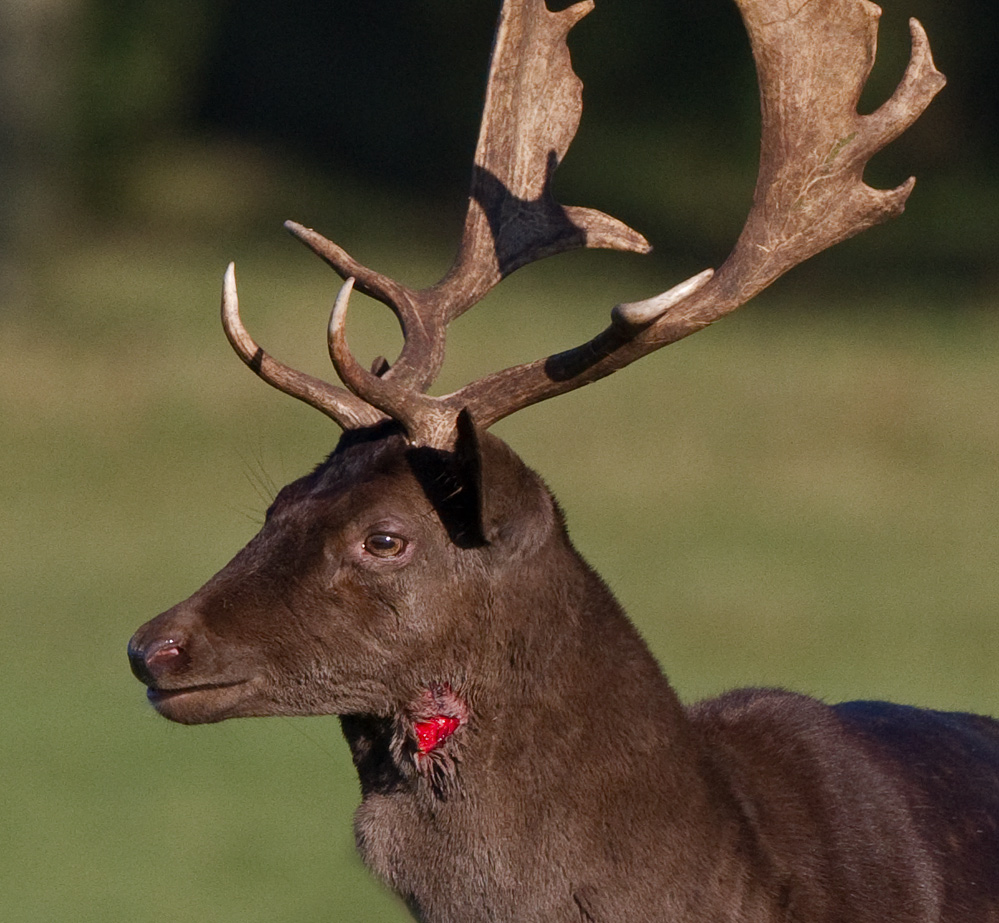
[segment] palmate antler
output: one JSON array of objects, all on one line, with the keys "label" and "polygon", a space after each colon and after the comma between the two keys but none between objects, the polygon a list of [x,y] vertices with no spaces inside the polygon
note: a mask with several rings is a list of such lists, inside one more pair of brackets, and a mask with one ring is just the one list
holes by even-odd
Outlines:
[{"label": "palmate antler", "polygon": [[[642,236],[598,210],[559,206],[551,194],[552,175],[574,137],[581,114],[581,84],[572,70],[565,38],[572,27],[594,7],[590,0],[553,14],[542,0],[504,0],[497,30],[463,236],[453,267],[437,285],[417,292],[363,266],[320,234],[289,221],[287,227],[346,279],[329,322],[329,345],[332,362],[347,391],[277,363],[254,343],[240,323],[232,266],[227,273],[223,296],[223,324],[236,351],[262,378],[281,390],[320,409],[347,429],[369,426],[390,417],[401,423],[413,443],[440,448],[452,445],[457,415],[465,410],[482,429],[524,407],[597,380],[647,354],[704,327],[743,304],[784,273],[811,256],[902,211],[915,179],[891,191],[874,190],[862,181],[866,162],[918,118],[946,80],[934,67],[924,30],[911,19],[912,55],[904,78],[892,97],[873,114],[860,116],[856,106],[875,59],[879,8],[866,0],[736,0],[750,37],[759,77],[762,111],[762,152],[753,207],[735,248],[717,272],[708,270],[652,299],[614,307],[609,328],[578,348],[488,375],[442,398],[426,394],[442,367],[447,326],[511,272],[533,260],[582,246],[645,252],[650,248]],[[349,353],[344,331],[349,296],[353,286],[391,307],[403,328],[404,348],[392,368],[367,371]]]}]

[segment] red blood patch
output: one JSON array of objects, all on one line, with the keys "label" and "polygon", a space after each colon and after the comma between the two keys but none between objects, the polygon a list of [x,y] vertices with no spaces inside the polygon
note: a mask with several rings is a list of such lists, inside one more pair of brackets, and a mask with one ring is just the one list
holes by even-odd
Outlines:
[{"label": "red blood patch", "polygon": [[423,755],[434,750],[460,726],[460,720],[455,717],[444,715],[437,715],[427,720],[417,722],[414,727],[417,740],[418,751]]}]

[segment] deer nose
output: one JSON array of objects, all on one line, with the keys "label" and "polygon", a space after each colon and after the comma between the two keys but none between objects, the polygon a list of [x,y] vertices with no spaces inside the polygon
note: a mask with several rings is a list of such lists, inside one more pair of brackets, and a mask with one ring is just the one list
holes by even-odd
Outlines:
[{"label": "deer nose", "polygon": [[128,655],[132,672],[141,682],[150,687],[157,687],[165,677],[184,671],[190,665],[190,658],[181,642],[172,638],[156,639],[145,644],[141,643],[135,636],[128,644]]}]

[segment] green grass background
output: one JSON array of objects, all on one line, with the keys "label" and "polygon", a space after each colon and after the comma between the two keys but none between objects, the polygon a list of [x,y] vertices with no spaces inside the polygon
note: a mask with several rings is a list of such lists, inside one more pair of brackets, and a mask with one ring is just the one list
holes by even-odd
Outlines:
[{"label": "green grass background", "polygon": [[[262,344],[291,363],[326,376],[323,331],[336,280],[314,257],[281,235],[276,219],[292,216],[318,225],[364,260],[413,284],[431,282],[448,263],[427,213],[344,188],[328,200],[308,200],[230,156],[223,168],[185,164],[178,176],[146,170],[136,211],[112,229],[62,227],[23,261],[23,297],[0,316],[0,584],[0,918],[16,923],[157,920],[191,923],[403,921],[406,913],[366,874],[353,852],[350,821],[358,789],[335,718],[245,721],[198,728],[176,727],[154,715],[126,665],[125,642],[137,625],[191,593],[253,534],[276,487],[307,470],[331,448],[338,433],[319,414],[263,386],[234,358],[217,324],[217,293],[226,260],[236,257],[245,319]],[[627,606],[685,700],[739,685],[778,684],[829,698],[884,697],[924,705],[999,713],[997,598],[999,546],[999,326],[994,288],[909,287],[904,280],[859,288],[845,277],[819,298],[787,282],[738,314],[604,382],[524,412],[496,429],[545,476],[566,509],[574,539]],[[615,254],[582,254],[526,269],[455,326],[443,388],[493,368],[578,343],[602,327],[612,303],[658,292],[703,266],[675,267]],[[367,359],[399,340],[383,308],[358,298],[350,332],[356,351]]]}]

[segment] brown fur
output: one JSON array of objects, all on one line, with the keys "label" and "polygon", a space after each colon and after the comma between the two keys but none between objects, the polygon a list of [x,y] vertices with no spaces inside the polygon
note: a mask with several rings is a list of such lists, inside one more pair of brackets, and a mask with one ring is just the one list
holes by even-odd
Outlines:
[{"label": "brown fur", "polygon": [[[810,698],[772,690],[742,690],[685,710],[609,590],[573,549],[554,500],[539,479],[497,438],[466,433],[455,453],[410,449],[391,425],[347,435],[324,465],[280,491],[258,536],[196,594],[140,628],[129,645],[132,665],[160,713],[178,722],[199,723],[253,715],[340,714],[364,795],[356,817],[357,845],[366,863],[427,923],[491,921],[660,921],[672,923],[982,923],[999,921],[999,725],[990,719],[865,702],[830,707]],[[419,754],[413,724],[435,711],[456,716],[457,730],[429,754]],[[403,536],[409,544],[396,558],[378,558],[363,550],[366,537],[378,531]]]}]

